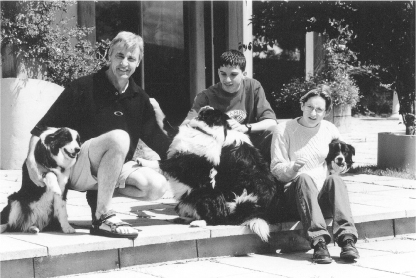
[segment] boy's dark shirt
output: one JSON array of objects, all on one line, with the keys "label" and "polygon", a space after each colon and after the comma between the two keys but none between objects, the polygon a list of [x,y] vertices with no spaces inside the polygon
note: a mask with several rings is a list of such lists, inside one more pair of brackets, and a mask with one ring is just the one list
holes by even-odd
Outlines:
[{"label": "boy's dark shirt", "polygon": [[139,138],[140,138],[151,148],[158,153],[161,158],[165,158],[170,142],[170,141],[157,124],[154,111],[147,94],[130,78],[128,87],[124,93],[119,94],[117,90],[110,82],[107,77],[105,71],[109,68],[105,67],[98,72],[94,74],[80,78],[69,84],[44,116],[30,132],[34,135],[39,136],[46,127],[68,127],[78,131],[83,142],[101,135],[107,132],[117,129],[125,130],[130,136],[130,146],[126,161],[131,160],[135,151]]}]

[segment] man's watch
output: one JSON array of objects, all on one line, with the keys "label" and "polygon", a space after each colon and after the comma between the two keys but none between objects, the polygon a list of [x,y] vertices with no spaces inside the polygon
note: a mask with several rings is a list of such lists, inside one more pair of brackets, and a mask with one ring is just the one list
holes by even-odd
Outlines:
[{"label": "man's watch", "polygon": [[245,125],[247,128],[248,129],[247,134],[250,134],[251,133],[252,125],[250,124],[245,124]]}]

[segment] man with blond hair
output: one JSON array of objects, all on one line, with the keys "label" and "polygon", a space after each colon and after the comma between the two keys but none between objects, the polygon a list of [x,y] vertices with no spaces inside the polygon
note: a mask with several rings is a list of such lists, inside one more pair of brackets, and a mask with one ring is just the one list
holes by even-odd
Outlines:
[{"label": "man with blond hair", "polygon": [[48,127],[69,127],[78,131],[83,142],[77,162],[71,170],[69,189],[80,191],[87,191],[87,199],[92,211],[92,222],[91,234],[113,237],[135,238],[139,234],[129,224],[121,221],[111,209],[111,200],[115,190],[122,194],[142,200],[154,200],[159,198],[165,193],[167,186],[166,179],[155,170],[137,165],[132,158],[140,138],[161,157],[165,157],[170,142],[158,125],[155,117],[155,113],[148,96],[134,81],[132,76],[142,60],[144,52],[143,39],[139,36],[129,32],[120,32],[111,42],[109,53],[109,65],[91,75],[79,78],[68,85],[50,109],[32,130],[27,163],[31,179],[39,186],[44,186],[42,178],[37,169],[34,157],[34,149],[41,133]]}]

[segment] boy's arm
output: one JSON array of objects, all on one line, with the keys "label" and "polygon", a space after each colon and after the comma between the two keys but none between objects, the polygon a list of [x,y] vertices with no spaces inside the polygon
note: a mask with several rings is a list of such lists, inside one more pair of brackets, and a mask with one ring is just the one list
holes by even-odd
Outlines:
[{"label": "boy's arm", "polygon": [[[260,83],[259,83],[255,93],[255,104],[257,113],[256,117],[258,120],[258,122],[268,119],[274,120],[275,124],[277,124],[275,120],[276,120],[276,116],[269,102],[267,101],[264,90]],[[269,124],[273,125],[270,120]]]}]

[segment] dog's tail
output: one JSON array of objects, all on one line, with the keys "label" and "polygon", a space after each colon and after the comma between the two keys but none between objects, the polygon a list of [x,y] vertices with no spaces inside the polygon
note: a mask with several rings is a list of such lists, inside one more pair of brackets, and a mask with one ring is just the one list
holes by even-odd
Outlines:
[{"label": "dog's tail", "polygon": [[240,196],[236,196],[235,201],[227,204],[229,208],[230,212],[230,216],[234,223],[249,227],[251,231],[258,235],[264,242],[267,242],[269,237],[270,231],[269,225],[266,220],[261,217],[263,213],[257,203],[257,197],[252,194],[247,194],[246,189]]}]

